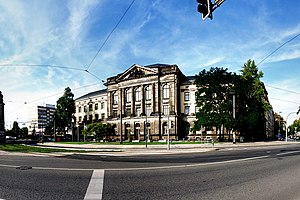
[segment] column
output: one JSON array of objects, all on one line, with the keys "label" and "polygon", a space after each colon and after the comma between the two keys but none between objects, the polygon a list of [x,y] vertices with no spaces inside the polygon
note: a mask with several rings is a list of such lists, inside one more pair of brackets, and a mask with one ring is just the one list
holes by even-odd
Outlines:
[{"label": "column", "polygon": [[141,87],[141,111],[143,114],[147,114],[145,112],[145,87],[143,84]]},{"label": "column", "polygon": [[131,96],[132,94],[131,103],[131,114],[134,115],[135,113],[134,107],[135,107],[134,101],[135,103],[135,97],[134,99],[135,96],[134,91],[135,93],[134,88],[135,87],[131,87],[131,93],[132,91]]}]

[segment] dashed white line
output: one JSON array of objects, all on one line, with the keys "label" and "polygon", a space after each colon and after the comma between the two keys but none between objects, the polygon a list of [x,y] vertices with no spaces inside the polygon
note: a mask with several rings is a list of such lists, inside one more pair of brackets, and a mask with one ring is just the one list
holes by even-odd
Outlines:
[{"label": "dashed white line", "polygon": [[300,151],[289,151],[291,152],[287,152],[276,154],[278,156],[286,155],[291,154],[300,153]]},{"label": "dashed white line", "polygon": [[87,191],[85,195],[84,200],[101,200],[102,198],[103,187],[104,177],[104,170],[94,170],[88,187]]}]

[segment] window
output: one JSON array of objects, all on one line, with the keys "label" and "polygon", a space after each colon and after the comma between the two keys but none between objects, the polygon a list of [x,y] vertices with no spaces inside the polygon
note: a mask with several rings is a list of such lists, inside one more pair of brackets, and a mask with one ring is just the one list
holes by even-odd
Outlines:
[{"label": "window", "polygon": [[93,109],[93,105],[91,103],[89,106],[89,111],[92,111]]},{"label": "window", "polygon": [[132,94],[130,89],[128,89],[125,91],[126,101],[127,103],[131,102],[131,98]]},{"label": "window", "polygon": [[184,101],[189,101],[190,99],[190,93],[189,92],[185,92],[184,95]]},{"label": "window", "polygon": [[101,109],[104,109],[104,102],[101,102]]},{"label": "window", "polygon": [[130,116],[131,114],[131,107],[126,107],[125,114],[126,116]]},{"label": "window", "polygon": [[169,97],[169,86],[170,85],[167,84],[163,85],[163,97],[164,99],[168,99]]},{"label": "window", "polygon": [[92,115],[89,115],[89,121],[92,122]]},{"label": "window", "polygon": [[82,117],[80,115],[79,118],[79,124],[82,120]]},{"label": "window", "polygon": [[95,106],[95,110],[98,110],[98,103],[96,103]]},{"label": "window", "polygon": [[145,99],[147,100],[151,100],[151,90],[150,86],[146,86],[148,87],[145,87]]},{"label": "window", "polygon": [[81,106],[78,107],[78,112],[81,113]]},{"label": "window", "polygon": [[163,114],[165,115],[169,115],[169,105],[163,105]]},{"label": "window", "polygon": [[99,114],[95,114],[95,119],[97,122],[99,118]]},{"label": "window", "polygon": [[105,114],[103,112],[101,115],[101,119],[104,120],[105,118]]},{"label": "window", "polygon": [[189,115],[190,111],[190,106],[185,106],[184,113],[185,115]]},{"label": "window", "polygon": [[115,118],[117,118],[117,113],[118,111],[117,110],[113,110],[112,116],[113,115],[112,117]]},{"label": "window", "polygon": [[114,92],[113,95],[113,103],[114,105],[118,104],[118,96],[117,92]]},{"label": "window", "polygon": [[149,116],[150,116],[151,112],[152,112],[152,108],[151,105],[146,105],[146,115]]},{"label": "window", "polygon": [[141,101],[141,89],[139,86],[137,89],[136,87],[135,94],[135,101]]},{"label": "window", "polygon": [[141,107],[136,107],[136,114],[135,112],[136,116],[140,116],[141,114]]},{"label": "window", "polygon": [[84,112],[87,112],[87,106],[85,104],[84,108]]}]

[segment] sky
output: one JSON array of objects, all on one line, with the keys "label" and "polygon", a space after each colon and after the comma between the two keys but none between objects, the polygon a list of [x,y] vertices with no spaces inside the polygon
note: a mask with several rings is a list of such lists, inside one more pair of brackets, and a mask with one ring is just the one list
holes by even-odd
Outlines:
[{"label": "sky", "polygon": [[184,74],[190,76],[197,74],[204,69],[208,70],[212,67],[228,68],[229,72],[239,73],[247,59],[253,59],[264,74],[261,80],[265,83],[271,105],[275,113],[280,113],[286,121],[288,115],[288,124],[292,123],[297,117],[295,113],[300,105],[300,35],[300,11],[300,1],[264,0],[227,0],[213,12],[213,19],[202,20],[201,14],[197,12],[197,0],[191,0],[25,0],[0,0],[0,90],[4,96],[6,129],[14,120],[20,123],[28,121],[28,108],[34,105],[55,104],[59,97],[63,95],[64,89],[70,87],[76,98],[87,93],[106,88],[101,81],[123,72],[134,64],[138,64],[144,66],[157,63],[178,65]]}]

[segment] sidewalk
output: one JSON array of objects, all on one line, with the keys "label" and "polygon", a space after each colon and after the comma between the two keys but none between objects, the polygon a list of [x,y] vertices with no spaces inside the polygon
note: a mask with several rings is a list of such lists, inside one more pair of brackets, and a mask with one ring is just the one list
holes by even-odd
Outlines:
[{"label": "sidewalk", "polygon": [[229,143],[217,143],[213,144],[209,143],[199,144],[170,144],[170,150],[168,150],[167,144],[153,145],[147,145],[147,149],[145,145],[121,145],[123,144],[118,145],[93,143],[89,144],[75,144],[53,143],[54,142],[46,143],[41,143],[37,144],[38,147],[45,148],[57,148],[77,150],[85,150],[89,152],[83,154],[104,155],[138,155],[161,154],[167,154],[186,153],[215,151],[221,149],[246,148],[260,147],[269,146],[279,145],[300,144],[300,142],[290,142],[286,143],[285,141],[272,141],[270,142],[263,142],[241,143],[235,143],[237,144]]}]

